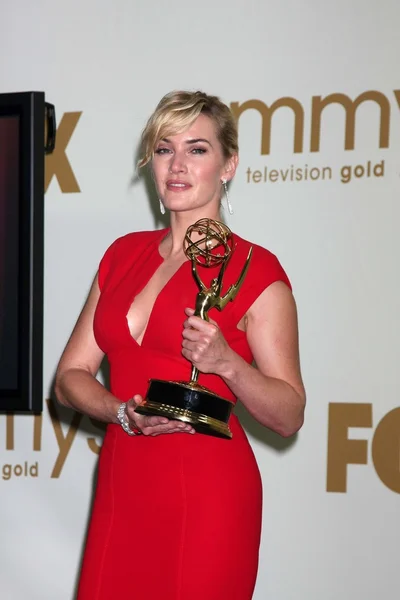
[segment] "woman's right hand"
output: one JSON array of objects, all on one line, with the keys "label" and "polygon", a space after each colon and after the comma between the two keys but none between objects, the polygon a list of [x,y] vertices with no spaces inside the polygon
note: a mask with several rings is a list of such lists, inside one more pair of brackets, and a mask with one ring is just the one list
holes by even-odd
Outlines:
[{"label": "woman's right hand", "polygon": [[126,403],[126,412],[130,426],[133,429],[137,428],[141,431],[143,435],[150,436],[155,436],[168,433],[195,433],[194,429],[190,424],[175,420],[169,420],[168,418],[159,416],[147,416],[138,414],[133,410],[144,400],[140,395],[136,395]]}]

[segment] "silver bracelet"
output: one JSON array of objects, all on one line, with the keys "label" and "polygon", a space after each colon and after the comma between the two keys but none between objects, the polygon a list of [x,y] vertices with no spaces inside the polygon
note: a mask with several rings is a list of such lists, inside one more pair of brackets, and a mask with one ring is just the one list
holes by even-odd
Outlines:
[{"label": "silver bracelet", "polygon": [[117,418],[123,429],[128,435],[133,436],[138,435],[142,432],[138,429],[135,431],[130,428],[129,421],[126,412],[126,403],[122,402],[119,406],[117,413]]}]

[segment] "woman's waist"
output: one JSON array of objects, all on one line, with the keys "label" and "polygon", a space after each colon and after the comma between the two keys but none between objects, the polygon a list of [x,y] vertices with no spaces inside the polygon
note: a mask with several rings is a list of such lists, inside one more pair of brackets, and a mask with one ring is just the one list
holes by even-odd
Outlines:
[{"label": "woman's waist", "polygon": [[154,436],[148,436],[144,435],[130,436],[126,434],[120,425],[108,424],[102,447],[107,448],[111,443],[114,452],[126,455],[141,455],[141,458],[150,454],[159,455],[162,462],[161,455],[166,451],[178,456],[183,452],[193,456],[197,454],[204,458],[209,455],[214,458],[237,452],[247,448],[251,449],[248,439],[236,415],[232,414],[229,420],[229,427],[232,433],[231,440],[197,432],[193,434],[186,433],[161,434]]},{"label": "woman's waist", "polygon": [[[112,393],[123,401],[127,400],[137,394],[146,397],[151,380],[157,380],[174,383],[189,383],[191,373],[191,363],[182,358],[178,360],[172,357],[148,356],[145,360],[135,361],[133,356],[109,357],[110,369],[110,388]],[[200,373],[198,383],[208,391],[223,399],[236,403],[236,398],[222,378],[217,375]]]}]

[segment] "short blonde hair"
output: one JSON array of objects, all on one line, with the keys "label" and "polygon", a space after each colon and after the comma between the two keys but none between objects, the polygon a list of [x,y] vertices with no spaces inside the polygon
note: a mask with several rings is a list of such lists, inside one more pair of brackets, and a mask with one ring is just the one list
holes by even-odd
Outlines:
[{"label": "short blonde hair", "polygon": [[228,159],[238,152],[238,135],[236,123],[228,106],[215,96],[210,96],[200,91],[193,92],[185,91],[173,91],[164,96],[149,119],[142,133],[141,140],[141,157],[138,163],[138,167],[142,167],[151,161],[154,154],[154,150],[159,141],[170,135],[175,135],[184,131],[193,123],[200,114],[204,114],[213,120],[217,129],[217,136],[221,144],[224,157]]}]

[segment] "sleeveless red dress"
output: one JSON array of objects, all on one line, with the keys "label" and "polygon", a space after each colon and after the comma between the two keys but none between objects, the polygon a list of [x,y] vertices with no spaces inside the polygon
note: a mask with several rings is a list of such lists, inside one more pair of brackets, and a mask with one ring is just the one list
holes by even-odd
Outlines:
[{"label": "sleeveless red dress", "polygon": [[[177,433],[152,437],[127,435],[119,425],[108,425],[100,455],[97,486],[80,580],[77,600],[251,600],[256,579],[261,526],[262,491],[259,471],[249,442],[236,416],[232,415],[229,425],[234,436],[230,441],[201,434]],[[106,252],[99,266],[99,284],[101,292],[94,320],[94,331],[98,345],[107,354],[110,366],[110,386],[113,394],[124,402],[136,394],[146,395],[149,379],[190,380],[191,364],[181,355],[182,329],[185,307],[193,307],[198,289],[191,272],[191,262],[184,263],[160,293],[153,307],[141,346],[131,337],[126,318],[132,300],[146,285],[163,260],[158,247],[168,230],[129,234],[115,241]],[[275,280],[289,282],[276,257],[268,251],[254,244],[254,252],[245,281],[235,300],[222,311],[212,310],[210,315],[219,325],[230,346],[250,364],[253,358],[244,333],[236,325],[262,291]],[[224,291],[237,280],[248,254],[250,243],[235,235],[235,250],[224,275]],[[199,382],[223,397],[236,400],[222,379],[213,374],[200,374]],[[218,273],[218,268],[201,269],[201,277],[207,286]]]}]

